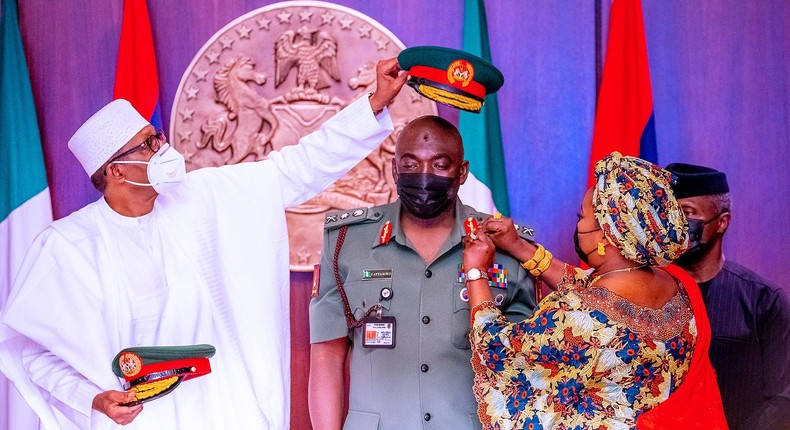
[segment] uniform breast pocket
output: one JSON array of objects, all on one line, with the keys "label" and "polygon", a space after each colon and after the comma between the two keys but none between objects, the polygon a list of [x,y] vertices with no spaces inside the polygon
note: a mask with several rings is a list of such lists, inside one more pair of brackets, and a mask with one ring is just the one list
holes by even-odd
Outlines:
[{"label": "uniform breast pocket", "polygon": [[[453,286],[453,318],[451,330],[451,340],[454,347],[461,349],[470,349],[470,343],[468,337],[470,329],[470,312],[467,287],[463,283],[459,283],[455,282]],[[502,305],[506,300],[507,290],[498,288],[490,288],[491,298],[500,309]]]},{"label": "uniform breast pocket", "polygon": [[350,282],[344,285],[344,289],[346,293],[351,311],[356,319],[361,318],[367,310],[379,303],[381,304],[383,313],[387,315],[386,311],[389,311],[393,297],[392,283],[390,279],[384,280],[374,280]]},{"label": "uniform breast pocket", "polygon": [[453,284],[452,293],[453,312],[450,337],[453,346],[460,349],[470,349],[470,345],[468,335],[470,328],[470,312],[468,300],[468,293],[465,284],[457,282]]}]

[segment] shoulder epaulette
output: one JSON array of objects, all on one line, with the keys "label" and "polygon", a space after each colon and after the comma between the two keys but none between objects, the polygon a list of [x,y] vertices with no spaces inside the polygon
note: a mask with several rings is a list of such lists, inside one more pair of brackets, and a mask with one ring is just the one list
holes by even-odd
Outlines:
[{"label": "shoulder epaulette", "polygon": [[488,218],[490,215],[485,213],[472,211],[468,213],[468,216],[474,218],[479,222]]},{"label": "shoulder epaulette", "polygon": [[[530,227],[523,225],[515,224],[515,228],[519,236],[524,239],[531,243],[535,243],[534,234],[534,229]],[[481,212],[471,211],[468,215],[473,217],[479,222],[486,219],[492,215]]]},{"label": "shoulder epaulette", "polygon": [[524,239],[531,243],[535,244],[534,229],[530,227],[524,225],[514,224],[516,230],[519,236]]},{"label": "shoulder epaulette", "polygon": [[334,229],[346,225],[350,225],[362,223],[375,222],[379,220],[384,216],[385,212],[381,207],[374,207],[370,208],[359,208],[347,210],[328,212],[325,219],[324,229]]}]

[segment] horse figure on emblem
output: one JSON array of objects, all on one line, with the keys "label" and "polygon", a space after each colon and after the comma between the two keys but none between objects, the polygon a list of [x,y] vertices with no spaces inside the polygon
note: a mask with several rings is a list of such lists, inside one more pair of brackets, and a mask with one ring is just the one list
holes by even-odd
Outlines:
[{"label": "horse figure on emblem", "polygon": [[271,110],[271,103],[256,92],[248,83],[253,82],[259,86],[265,84],[267,80],[266,75],[255,70],[254,60],[240,54],[215,73],[213,81],[217,102],[225,106],[226,110],[225,114],[205,122],[201,127],[201,141],[195,145],[199,148],[205,148],[210,144],[215,151],[222,152],[230,148],[231,156],[224,164],[237,164],[253,153],[256,160],[261,160],[273,149],[271,139],[278,127],[278,120]]}]

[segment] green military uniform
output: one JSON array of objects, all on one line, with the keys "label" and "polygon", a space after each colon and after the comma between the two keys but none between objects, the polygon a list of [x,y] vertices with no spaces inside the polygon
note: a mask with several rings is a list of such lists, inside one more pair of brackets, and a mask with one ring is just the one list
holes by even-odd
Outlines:
[{"label": "green military uniform", "polygon": [[[310,330],[312,344],[349,336],[353,342],[350,369],[350,408],[344,429],[472,429],[481,427],[476,411],[477,407],[472,391],[473,373],[470,362],[471,355],[468,337],[470,313],[464,284],[459,275],[463,249],[464,223],[470,215],[480,221],[488,216],[458,202],[455,209],[456,221],[448,239],[443,243],[434,261],[427,265],[404,235],[400,223],[400,201],[388,205],[329,214],[326,221],[319,287],[310,304]],[[498,252],[495,257],[495,268],[489,273],[499,272],[500,287],[491,287],[492,296],[511,321],[518,321],[530,316],[536,305],[533,280],[514,258]],[[359,319],[372,305],[381,304],[381,317],[395,317],[394,348],[367,348],[363,346],[364,328],[348,329],[342,299],[337,287],[333,265],[339,227],[349,226],[338,259],[338,271],[355,319]],[[383,230],[390,230],[390,234],[382,236]],[[368,321],[375,321],[375,312]]]}]

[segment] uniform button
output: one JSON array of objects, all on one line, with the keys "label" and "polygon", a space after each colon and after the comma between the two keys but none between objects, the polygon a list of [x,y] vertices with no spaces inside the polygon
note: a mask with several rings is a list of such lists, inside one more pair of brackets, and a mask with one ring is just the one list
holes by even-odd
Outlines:
[{"label": "uniform button", "polygon": [[427,372],[429,370],[429,366],[426,364],[422,364],[420,368],[422,372]]},{"label": "uniform button", "polygon": [[432,277],[432,273],[431,270],[426,270],[425,273],[425,275],[427,278],[431,278]]},{"label": "uniform button", "polygon": [[422,322],[425,324],[429,324],[430,322],[430,317],[428,316],[423,316],[422,318]]},{"label": "uniform button", "polygon": [[430,413],[426,413],[425,415],[424,413],[424,420],[426,421],[430,421],[431,417],[431,414]]}]

